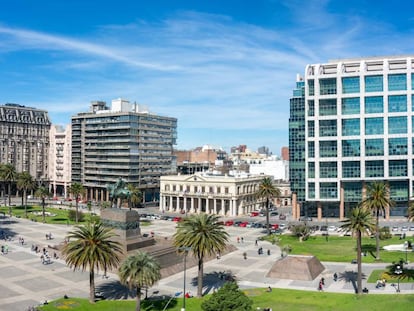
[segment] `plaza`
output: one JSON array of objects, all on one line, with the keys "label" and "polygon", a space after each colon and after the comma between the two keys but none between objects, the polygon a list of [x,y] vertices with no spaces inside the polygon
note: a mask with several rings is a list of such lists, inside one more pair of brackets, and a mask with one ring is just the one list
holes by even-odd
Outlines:
[{"label": "plaza", "polygon": [[[43,264],[40,258],[41,253],[32,252],[32,245],[37,245],[42,249],[63,242],[67,233],[73,227],[64,225],[50,225],[17,218],[4,217],[0,219],[0,229],[10,237],[10,241],[1,240],[0,245],[8,244],[9,250],[8,254],[0,255],[0,276],[2,281],[0,285],[0,310],[20,311],[63,296],[87,298],[89,293],[89,276],[88,271],[83,272],[70,270],[61,258],[53,259],[50,264]],[[204,270],[205,275],[204,284],[204,293],[211,293],[223,284],[222,274],[233,274],[241,288],[265,288],[269,286],[273,288],[283,288],[316,291],[320,277],[325,277],[325,292],[354,293],[353,283],[346,277],[354,274],[357,268],[355,264],[347,263],[335,263],[323,262],[325,269],[320,276],[311,281],[304,281],[268,278],[266,274],[281,254],[279,247],[266,242],[259,241],[256,247],[255,242],[258,237],[263,235],[261,229],[233,227],[225,227],[230,236],[229,242],[235,246],[237,250],[205,263]],[[102,272],[98,272],[95,278],[97,292],[101,293],[108,299],[124,299],[126,291],[119,285],[116,273],[108,273],[108,278],[103,277]],[[172,295],[183,290],[183,273],[179,272],[164,278],[148,291],[148,296],[163,296]],[[141,227],[143,234],[153,232],[156,237],[170,238],[175,230],[176,222],[161,220],[154,220],[150,226]],[[188,267],[186,275],[186,291],[196,294],[196,287],[197,267]],[[367,284],[365,278],[362,285],[368,288],[370,293],[389,294],[395,294],[395,287],[387,286],[383,289],[375,289],[375,284],[371,283]],[[363,272],[367,279],[372,270],[384,268],[387,264],[363,264]],[[401,293],[414,293],[413,283],[401,283]],[[334,281],[332,275],[336,272],[340,276],[338,281]],[[52,233],[53,240],[46,240],[45,234]],[[257,251],[258,247],[264,248],[264,254],[259,255]],[[19,244],[19,237],[24,239],[24,245]],[[243,238],[243,242],[237,242],[238,237]],[[53,250],[49,248],[49,253],[53,256]],[[243,253],[247,255],[244,260]],[[270,255],[266,254],[270,249]]]}]

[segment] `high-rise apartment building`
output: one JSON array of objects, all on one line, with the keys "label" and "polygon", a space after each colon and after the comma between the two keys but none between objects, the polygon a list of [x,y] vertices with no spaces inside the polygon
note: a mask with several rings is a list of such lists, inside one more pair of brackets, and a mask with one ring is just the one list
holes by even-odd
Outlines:
[{"label": "high-rise apartment building", "polygon": [[0,160],[3,164],[7,163],[12,164],[18,172],[28,171],[34,179],[40,182],[49,180],[48,172],[49,132],[51,123],[46,111],[15,104],[5,104],[0,107]]},{"label": "high-rise apartment building", "polygon": [[70,125],[65,128],[59,125],[52,125],[50,131],[49,167],[49,181],[50,189],[54,197],[59,196],[68,197],[68,188],[71,182],[71,138],[72,140],[71,131],[71,127]]},{"label": "high-rise apartment building", "polygon": [[[348,211],[361,201],[367,183],[375,181],[384,181],[389,185],[391,197],[397,204],[393,209],[387,209],[385,217],[396,215],[405,215],[408,203],[414,192],[414,156],[414,56],[391,57],[382,58],[348,59],[333,61],[323,64],[315,64],[306,66],[304,79],[305,103],[302,111],[292,111],[301,98],[291,98],[291,116],[304,114],[306,132],[305,143],[306,154],[304,160],[306,175],[306,202],[301,214],[317,216],[320,220],[323,217],[345,217]],[[295,150],[302,144],[302,140],[295,141],[292,136],[290,143],[291,166],[295,156]],[[300,189],[293,184],[292,191]]]},{"label": "high-rise apartment building", "polygon": [[72,182],[81,182],[87,189],[87,198],[94,200],[109,200],[107,186],[114,183],[121,178],[127,183],[139,187],[143,194],[144,203],[159,201],[159,180],[161,175],[167,175],[176,172],[176,161],[173,155],[173,147],[176,143],[177,129],[177,118],[161,116],[149,113],[145,107],[120,99],[112,100],[112,105],[109,109],[105,102],[92,102],[90,112],[80,113],[72,117]]}]

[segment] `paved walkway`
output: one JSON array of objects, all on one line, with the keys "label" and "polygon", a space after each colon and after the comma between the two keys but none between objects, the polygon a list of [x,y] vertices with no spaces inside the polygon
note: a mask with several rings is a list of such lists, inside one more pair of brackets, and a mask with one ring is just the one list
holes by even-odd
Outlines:
[{"label": "paved walkway", "polygon": [[[88,297],[89,291],[88,271],[84,272],[70,270],[62,259],[53,259],[53,250],[49,250],[52,260],[51,264],[42,264],[39,253],[32,252],[32,245],[37,245],[41,249],[61,243],[72,227],[52,225],[34,222],[27,220],[7,217],[0,219],[0,230],[4,232],[11,237],[10,241],[0,241],[0,245],[7,245],[9,250],[8,254],[0,255],[0,311],[21,311],[44,302],[65,296]],[[317,291],[319,277],[313,281],[303,281],[279,279],[272,279],[265,276],[272,265],[280,256],[280,251],[278,247],[267,242],[260,242],[256,247],[255,240],[262,235],[261,229],[229,227],[226,229],[230,235],[230,241],[237,247],[236,251],[223,256],[219,259],[205,263],[205,293],[211,292],[223,284],[223,275],[230,274],[235,276],[241,288],[271,287],[276,288],[286,288]],[[325,279],[325,291],[330,292],[354,293],[353,283],[348,278],[355,275],[356,265],[341,263],[323,263],[326,268],[322,275]],[[170,295],[183,291],[184,281],[182,272],[163,279],[148,292],[148,296],[157,295]],[[128,290],[118,285],[116,274],[109,274],[107,279],[98,274],[96,278],[97,289],[103,292],[110,297],[119,299],[127,297]],[[176,223],[167,221],[157,220],[150,226],[142,228],[142,233],[155,232],[156,236],[169,237],[174,233]],[[186,290],[196,294],[197,266],[186,270]],[[385,289],[375,289],[375,284],[366,284],[364,279],[364,285],[373,293],[395,293],[396,289],[388,284]],[[372,269],[384,268],[381,264],[363,265],[364,274],[368,277]],[[414,293],[413,283],[408,284],[400,284],[401,293]],[[339,276],[339,280],[335,283],[331,277],[335,271]],[[52,232],[53,240],[46,240],[45,235]],[[259,256],[257,249],[263,246],[264,254]],[[19,237],[24,239],[24,245],[19,244]],[[237,243],[237,237],[243,238],[243,242]],[[244,251],[247,255],[247,259],[242,258]],[[266,254],[270,249],[270,255]]]}]

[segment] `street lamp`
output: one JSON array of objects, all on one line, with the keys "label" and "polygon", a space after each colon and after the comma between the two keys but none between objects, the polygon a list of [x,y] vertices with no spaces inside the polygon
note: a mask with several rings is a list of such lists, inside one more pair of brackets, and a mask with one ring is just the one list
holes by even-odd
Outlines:
[{"label": "street lamp", "polygon": [[397,265],[395,269],[394,274],[396,274],[398,278],[397,292],[400,292],[400,276],[403,272],[403,271],[400,265]]},{"label": "street lamp", "polygon": [[405,264],[408,264],[407,252],[408,250],[408,241],[406,241],[404,242],[405,254]]},{"label": "street lamp", "polygon": [[184,272],[183,289],[183,306],[181,310],[181,311],[185,311],[185,307],[186,293],[186,260],[188,253],[191,249],[191,247],[187,247],[183,246],[184,247],[179,247],[179,250],[184,251]]}]

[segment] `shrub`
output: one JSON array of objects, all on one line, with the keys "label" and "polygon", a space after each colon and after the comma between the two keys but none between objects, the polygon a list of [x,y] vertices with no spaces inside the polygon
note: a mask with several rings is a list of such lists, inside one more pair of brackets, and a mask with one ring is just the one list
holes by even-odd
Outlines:
[{"label": "shrub", "polygon": [[238,310],[242,311],[248,310],[252,310],[253,303],[251,299],[246,296],[244,292],[240,290],[236,282],[227,282],[216,292],[212,294],[210,298],[204,301],[201,306],[203,311],[215,311]]},{"label": "shrub", "polygon": [[391,235],[390,228],[388,227],[381,227],[379,232],[379,236],[380,240],[384,240],[392,238],[392,233]]},{"label": "shrub", "polygon": [[[68,213],[68,219],[71,221],[76,221],[76,211],[74,210],[69,210]],[[78,211],[78,221],[80,222],[84,221],[84,214],[80,211]]]}]

